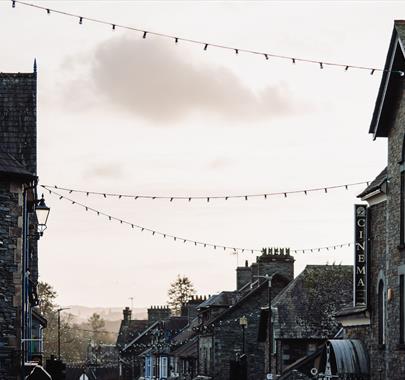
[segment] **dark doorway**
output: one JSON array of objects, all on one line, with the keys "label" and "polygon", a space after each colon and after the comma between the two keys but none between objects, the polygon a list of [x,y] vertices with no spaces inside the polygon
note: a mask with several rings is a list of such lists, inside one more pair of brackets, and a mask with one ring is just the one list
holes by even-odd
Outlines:
[{"label": "dark doorway", "polygon": [[231,360],[230,363],[230,379],[233,380],[247,380],[247,359],[246,355],[242,355],[239,359],[240,360]]}]

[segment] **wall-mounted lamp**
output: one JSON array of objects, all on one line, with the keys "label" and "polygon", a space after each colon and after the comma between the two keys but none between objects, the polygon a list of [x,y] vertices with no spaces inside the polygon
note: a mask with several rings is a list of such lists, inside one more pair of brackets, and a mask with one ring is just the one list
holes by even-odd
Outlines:
[{"label": "wall-mounted lamp", "polygon": [[47,221],[49,216],[50,210],[50,209],[45,203],[44,195],[42,193],[42,199],[38,200],[36,205],[35,210],[38,222],[38,230],[39,236],[42,236],[47,227]]}]

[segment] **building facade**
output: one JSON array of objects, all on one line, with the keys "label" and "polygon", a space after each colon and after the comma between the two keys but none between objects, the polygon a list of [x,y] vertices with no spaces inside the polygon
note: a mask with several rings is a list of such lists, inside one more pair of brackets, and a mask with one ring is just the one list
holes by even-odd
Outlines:
[{"label": "building facade", "polygon": [[37,182],[36,131],[36,69],[34,65],[34,72],[13,74],[0,73],[0,379],[16,379],[24,376],[24,364],[41,360],[42,348],[42,328],[46,326],[46,321],[34,310],[39,301],[35,290],[38,279],[37,221],[35,214],[35,207],[37,200],[36,186]]},{"label": "building facade", "polygon": [[[365,254],[367,274],[365,286],[366,296],[363,302],[358,302],[355,295],[360,291],[355,287],[362,284],[359,279],[355,284],[354,303],[352,308],[340,311],[339,317],[343,324],[346,339],[358,339],[365,345],[369,358],[369,379],[388,379],[405,378],[405,99],[404,95],[405,47],[405,21],[396,21],[394,27],[386,62],[369,132],[376,138],[387,138],[388,152],[386,167],[376,178],[359,196],[361,200],[367,202],[367,243],[365,247]],[[358,242],[355,253],[358,258],[364,247]],[[357,273],[362,271],[362,266],[356,268]]]},{"label": "building facade", "polygon": [[[351,304],[352,298],[351,292],[353,287],[353,267],[345,265],[309,265],[272,300],[271,330],[269,328],[269,307],[262,309],[259,332],[259,341],[266,341],[265,363],[266,373],[272,373],[273,378],[284,376],[293,370],[297,371],[295,376],[304,375],[310,375],[310,371],[301,372],[299,368],[295,368],[295,364],[305,357],[311,356],[323,346],[328,339],[332,339],[339,333],[341,326],[336,317],[336,312],[342,308]],[[272,335],[271,341],[269,341],[270,330]],[[269,354],[269,346],[273,348]],[[271,367],[267,364],[271,361]]]},{"label": "building facade", "polygon": [[294,259],[289,253],[289,249],[264,249],[261,255],[249,266],[246,261],[245,266],[236,268],[236,280],[237,290],[230,292],[222,292],[210,298],[198,307],[199,314],[198,337],[198,374],[219,380],[236,379],[252,379],[265,378],[265,346],[257,340],[259,329],[260,309],[269,303],[269,292],[268,279],[272,278],[271,296],[275,297],[293,280],[294,264]]}]

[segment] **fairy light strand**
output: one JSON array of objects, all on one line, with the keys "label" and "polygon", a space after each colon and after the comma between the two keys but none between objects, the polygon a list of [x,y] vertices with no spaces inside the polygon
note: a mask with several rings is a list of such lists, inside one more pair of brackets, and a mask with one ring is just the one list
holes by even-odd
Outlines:
[{"label": "fairy light strand", "polygon": [[[152,236],[160,236],[164,238],[172,239],[176,242],[189,243],[194,246],[198,246],[206,248],[212,248],[215,250],[219,250],[228,251],[233,254],[246,253],[262,253],[262,249],[236,247],[195,240],[171,234],[156,230],[130,222],[111,215],[76,201],[48,188],[46,190],[53,195],[59,197],[59,200],[64,200],[68,201],[73,205],[83,208],[88,212],[92,212],[99,216],[107,217],[111,221],[115,221],[129,226],[133,229],[139,230],[142,232],[148,232],[152,234]],[[290,249],[291,253],[310,253],[325,251],[330,251],[345,247],[349,247],[352,243],[342,243],[333,245],[313,248],[297,249]]]},{"label": "fairy light strand", "polygon": [[204,41],[187,38],[164,33],[147,30],[135,27],[128,26],[90,17],[87,17],[59,10],[17,0],[11,0],[12,8],[15,8],[17,4],[43,10],[49,15],[53,13],[78,19],[80,25],[86,21],[100,24],[107,25],[114,31],[119,28],[136,32],[141,33],[143,39],[147,39],[147,35],[151,35],[172,40],[177,44],[181,41],[202,46],[204,51],[207,51],[209,47],[217,48],[234,52],[236,56],[241,55],[238,53],[246,53],[261,56],[267,61],[271,58],[286,60],[294,64],[298,62],[313,64],[317,65],[322,70],[326,66],[343,68],[345,72],[349,69],[362,70],[369,71],[372,76],[376,71],[394,73],[404,77],[404,72],[400,70],[392,70],[367,66],[345,64],[321,60],[316,60],[284,55],[229,46],[216,43],[211,43]]},{"label": "fairy light strand", "polygon": [[172,202],[175,200],[185,200],[189,201],[196,200],[206,200],[208,204],[213,199],[221,199],[225,200],[232,199],[243,199],[247,201],[250,198],[261,198],[266,200],[268,197],[275,196],[281,196],[286,199],[288,195],[299,194],[308,195],[308,193],[321,192],[328,194],[328,190],[345,188],[347,191],[350,187],[362,185],[369,185],[369,181],[365,181],[361,182],[351,183],[346,184],[305,189],[289,191],[274,192],[254,194],[232,195],[205,195],[193,196],[185,195],[181,196],[167,195],[161,196],[153,195],[131,194],[100,192],[86,190],[61,187],[57,185],[51,185],[41,184],[40,186],[45,189],[55,189],[72,193],[77,193],[84,194],[88,196],[92,195],[104,197],[104,198],[111,197],[120,199],[123,198],[133,198],[134,200],[143,199],[159,200],[158,199],[168,200]]}]

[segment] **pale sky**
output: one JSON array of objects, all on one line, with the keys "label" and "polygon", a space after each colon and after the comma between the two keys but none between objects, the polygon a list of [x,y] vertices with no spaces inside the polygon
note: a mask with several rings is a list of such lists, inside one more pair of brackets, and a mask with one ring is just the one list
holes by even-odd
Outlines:
[{"label": "pale sky", "polygon": [[[38,171],[41,183],[95,191],[160,195],[208,195],[274,192],[371,180],[384,168],[386,161],[386,140],[373,141],[368,131],[381,75],[363,71],[338,69],[271,59],[212,48],[203,51],[202,47],[168,40],[108,27],[45,12],[17,4],[13,10],[10,1],[0,1],[1,72],[31,72],[34,58],[38,61]],[[37,1],[36,4],[111,22],[192,39],[291,56],[348,64],[380,67],[384,64],[394,20],[405,17],[405,5],[395,2],[229,2]],[[117,306],[130,305],[129,297],[134,297],[134,306],[141,307],[166,303],[169,284],[179,274],[189,276],[200,295],[235,289],[236,257],[231,254],[151,236],[96,216],[49,194],[45,198],[51,209],[47,230],[40,241],[39,266],[41,280],[49,282],[58,292],[60,305]],[[363,186],[348,190],[336,190],[329,193],[253,200],[185,201],[103,199],[70,195],[74,199],[128,221],[171,234],[225,245],[249,247],[279,246],[302,249],[353,241],[353,205]],[[354,261],[352,247],[325,253],[296,254],[296,275],[308,264],[339,263],[350,264]],[[251,253],[238,256],[239,263],[255,260]]]}]

